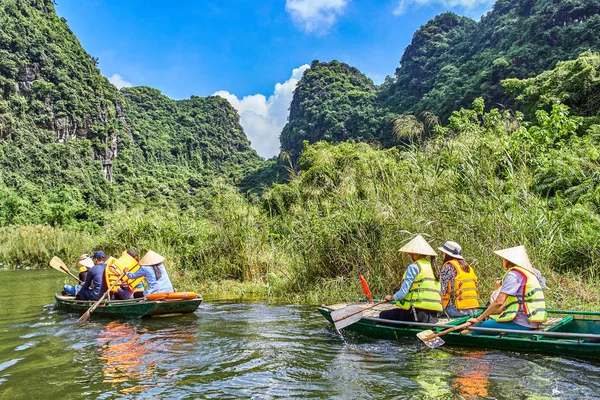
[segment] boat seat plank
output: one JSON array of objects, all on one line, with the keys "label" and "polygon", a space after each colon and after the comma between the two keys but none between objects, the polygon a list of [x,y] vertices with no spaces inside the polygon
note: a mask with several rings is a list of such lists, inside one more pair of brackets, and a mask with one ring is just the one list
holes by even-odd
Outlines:
[{"label": "boat seat plank", "polygon": [[574,319],[573,315],[568,315],[570,316],[562,317],[557,317],[549,318],[546,322],[541,325],[540,329],[541,331],[550,332],[555,331],[566,324],[570,322]]}]

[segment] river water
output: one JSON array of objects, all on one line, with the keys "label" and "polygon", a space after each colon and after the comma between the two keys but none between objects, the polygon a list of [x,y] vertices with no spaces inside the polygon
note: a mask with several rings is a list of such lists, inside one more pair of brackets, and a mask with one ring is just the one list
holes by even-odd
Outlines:
[{"label": "river water", "polygon": [[493,351],[476,351],[445,346],[434,351],[425,347],[416,339],[397,341],[375,340],[347,333],[343,340],[318,313],[314,306],[255,303],[206,302],[192,315],[152,319],[115,321],[94,318],[82,327],[75,323],[78,317],[53,310],[53,295],[64,283],[63,276],[52,270],[44,271],[0,271],[0,399],[76,399],[83,398],[112,399],[214,398],[218,399],[271,398],[396,399],[537,399],[554,398],[567,399],[600,398],[600,363],[551,356]]}]

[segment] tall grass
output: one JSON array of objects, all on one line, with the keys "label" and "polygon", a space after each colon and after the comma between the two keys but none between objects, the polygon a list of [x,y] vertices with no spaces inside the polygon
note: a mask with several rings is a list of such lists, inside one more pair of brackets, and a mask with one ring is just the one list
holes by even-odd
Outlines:
[{"label": "tall grass", "polygon": [[74,261],[78,259],[81,254],[89,252],[97,239],[89,233],[80,231],[73,228],[59,228],[42,225],[36,226],[13,226],[0,228],[0,260],[7,268],[36,267],[47,266],[50,259],[54,256],[58,256],[65,260]]}]

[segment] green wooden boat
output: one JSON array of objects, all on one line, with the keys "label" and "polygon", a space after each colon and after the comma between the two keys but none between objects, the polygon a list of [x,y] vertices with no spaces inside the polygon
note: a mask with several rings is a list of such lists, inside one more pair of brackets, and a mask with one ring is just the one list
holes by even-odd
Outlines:
[{"label": "green wooden boat", "polygon": [[[600,360],[600,313],[567,311],[549,311],[550,318],[537,330],[525,333],[520,331],[510,330],[496,330],[479,328],[479,330],[493,332],[495,336],[464,334],[457,332],[447,334],[443,338],[447,345],[513,351],[554,354]],[[418,341],[416,336],[419,332],[430,329],[437,333],[441,331],[466,322],[469,317],[454,319],[442,319],[436,324],[419,323],[387,320],[379,318],[379,312],[394,306],[388,303],[382,303],[377,307],[363,311],[363,317],[357,322],[343,329],[353,331],[375,338],[396,340],[402,338],[413,338]],[[319,307],[319,311],[328,321],[333,322],[330,313],[352,304],[346,303]],[[359,303],[363,308],[369,304]]]},{"label": "green wooden boat", "polygon": [[[138,318],[172,314],[192,313],[198,308],[202,301],[202,297],[199,295],[195,299],[175,300],[169,300],[151,301],[144,298],[128,300],[114,300],[101,303],[92,314],[92,316],[100,316],[112,318]],[[76,300],[73,296],[62,296],[55,293],[56,305],[57,309],[69,312],[81,314],[85,313],[95,302],[91,301]]]}]

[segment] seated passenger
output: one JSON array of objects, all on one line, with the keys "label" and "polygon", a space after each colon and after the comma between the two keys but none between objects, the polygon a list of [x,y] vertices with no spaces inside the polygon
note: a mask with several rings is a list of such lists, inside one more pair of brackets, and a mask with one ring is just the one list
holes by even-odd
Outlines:
[{"label": "seated passenger", "polygon": [[[546,306],[542,289],[545,279],[531,264],[524,246],[520,246],[493,252],[503,259],[503,266],[507,271],[502,281],[502,285],[496,298],[481,316],[472,318],[468,321],[476,327],[514,330],[534,330],[547,320]],[[498,335],[498,332],[486,332],[473,330],[474,335]],[[488,315],[490,320],[482,322]]]},{"label": "seated passenger", "polygon": [[454,242],[448,241],[438,249],[444,253],[444,263],[441,270],[441,292],[444,309],[444,313],[449,317],[454,318],[462,317],[476,314],[479,306],[478,295],[478,279],[473,269],[463,259],[461,246]]},{"label": "seated passenger", "polygon": [[139,262],[141,267],[136,273],[129,273],[128,270],[125,270],[127,278],[132,279],[136,279],[140,277],[145,277],[148,283],[148,286],[144,292],[144,295],[156,293],[165,293],[174,292],[174,290],[163,262],[165,258],[151,250],[149,250]]},{"label": "seated passenger", "polygon": [[[135,298],[140,298],[144,296],[144,285],[142,280],[132,291],[129,283],[121,282],[119,290],[112,295],[115,300],[127,300]],[[139,259],[137,255],[134,250],[129,249],[125,252],[139,263]]]},{"label": "seated passenger", "polygon": [[[380,312],[380,318],[385,319],[418,322],[434,323],[438,321],[437,314],[442,311],[442,304],[440,292],[439,271],[437,264],[435,251],[422,236],[419,235],[398,251],[408,253],[413,261],[406,269],[400,289],[393,295],[384,296],[386,301],[395,300],[398,308]],[[430,260],[426,260],[426,256],[431,256]]]},{"label": "seated passenger", "polygon": [[88,270],[94,266],[92,259],[88,254],[81,255],[77,264],[79,268],[79,273],[78,277],[80,282],[79,284],[74,286],[72,285],[65,285],[63,288],[63,295],[67,295],[74,296],[78,293],[81,288],[81,286],[85,281],[87,274]]},{"label": "seated passenger", "polygon": [[86,278],[81,289],[77,294],[76,299],[81,300],[88,300],[95,301],[99,300],[108,288],[105,282],[104,273],[106,266],[105,259],[106,261],[106,254],[102,251],[96,251],[92,257],[94,265],[91,269],[88,270]]}]

